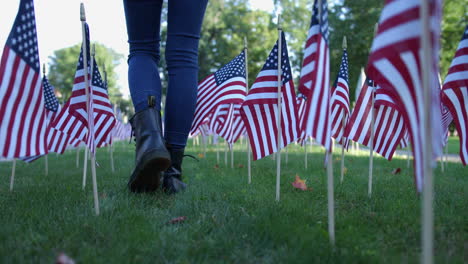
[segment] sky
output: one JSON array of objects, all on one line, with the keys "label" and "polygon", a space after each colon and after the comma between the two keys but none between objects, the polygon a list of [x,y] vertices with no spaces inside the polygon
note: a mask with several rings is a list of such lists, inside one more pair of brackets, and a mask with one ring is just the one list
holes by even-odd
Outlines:
[{"label": "sky", "polygon": [[[80,17],[80,3],[84,3],[86,12],[86,18],[90,28],[90,35],[91,41],[100,43],[124,55],[124,59],[116,70],[119,79],[118,83],[124,96],[128,97],[127,68],[126,58],[128,55],[128,48],[123,4],[123,0],[34,0],[35,6],[39,51],[41,64],[49,64],[48,57],[52,55],[54,51],[63,48],[72,46],[81,42],[82,37]],[[2,50],[16,16],[19,4],[19,0],[7,0],[2,2],[2,7],[0,10],[0,16],[2,23],[0,23],[0,43]],[[253,9],[261,9],[269,12],[273,11],[273,0],[250,0],[250,4]]]}]

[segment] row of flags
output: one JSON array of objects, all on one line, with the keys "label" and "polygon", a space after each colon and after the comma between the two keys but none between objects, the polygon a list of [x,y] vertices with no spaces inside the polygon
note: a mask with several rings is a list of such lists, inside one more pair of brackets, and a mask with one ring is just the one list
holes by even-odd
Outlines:
[{"label": "row of flags", "polygon": [[[226,65],[200,83],[196,110],[191,130],[191,134],[214,132],[232,144],[244,133],[248,133],[254,160],[270,155],[294,141],[312,137],[330,152],[333,138],[346,147],[350,139],[369,146],[371,131],[375,136],[371,147],[390,160],[397,146],[411,143],[415,158],[415,176],[417,188],[421,190],[424,148],[422,139],[426,130],[422,127],[425,114],[429,114],[433,121],[431,131],[434,139],[433,152],[437,157],[446,141],[446,130],[453,117],[460,135],[462,160],[465,165],[468,157],[468,141],[465,134],[468,120],[465,100],[467,96],[467,31],[463,36],[442,89],[437,80],[437,63],[431,65],[431,113],[425,113],[422,86],[420,31],[422,27],[419,11],[419,1],[386,1],[372,46],[367,67],[368,79],[363,86],[353,112],[350,112],[347,50],[344,48],[338,77],[330,90],[329,81],[329,33],[327,1],[314,2],[313,13],[304,51],[303,65],[296,95],[284,32],[280,36],[250,90],[247,91],[245,50]],[[33,0],[22,0],[15,22],[4,49],[0,65],[0,155],[7,158],[28,158],[41,156],[51,151],[62,153],[67,146],[85,143],[93,154],[96,148],[111,144],[113,131],[117,130],[117,122],[96,62],[89,52],[82,48],[77,67],[71,98],[61,108],[53,94],[53,90],[45,77],[41,82]],[[436,63],[440,30],[440,1],[433,1],[430,8],[431,32],[430,54]],[[85,24],[85,43],[89,48],[89,27]],[[281,110],[278,104],[280,94]],[[88,75],[84,74],[86,66]],[[122,128],[118,131],[129,131]]]},{"label": "row of flags", "polygon": [[[19,158],[28,162],[35,160],[49,152],[64,153],[67,147],[75,147],[85,143],[93,154],[96,147],[103,147],[112,143],[113,138],[122,139],[130,137],[129,124],[125,125],[116,119],[108,96],[107,85],[102,79],[97,63],[89,50],[89,29],[86,23],[86,34],[87,54],[83,54],[83,46],[79,57],[71,97],[62,107],[55,96],[53,87],[44,74],[41,80],[35,20],[34,5],[32,0],[21,0],[18,13],[3,52],[0,67],[0,156],[6,158]],[[84,75],[86,58],[88,76]],[[85,83],[85,77],[90,81]]]},{"label": "row of flags", "polygon": [[[431,128],[434,158],[440,154],[447,141],[448,127],[453,118],[460,135],[462,160],[465,165],[468,157],[468,140],[465,135],[468,124],[467,104],[468,96],[468,42],[466,29],[442,89],[437,79],[440,26],[440,1],[432,1],[429,9],[431,25],[429,56],[435,61],[430,67],[430,112],[424,109],[424,94],[422,80],[422,58],[420,6],[419,1],[386,1],[373,42],[367,68],[368,76],[361,89],[354,110],[350,110],[347,49],[344,48],[338,75],[332,87],[329,86],[329,52],[328,43],[329,35],[327,1],[315,2],[313,8],[314,12],[304,50],[303,64],[299,81],[299,93],[296,97],[284,32],[279,37],[264,65],[248,92],[245,77],[245,53],[241,53],[232,61],[200,83],[196,110],[191,135],[212,133],[226,138],[233,129],[240,132],[245,128],[252,150],[254,161],[278,151],[278,140],[281,148],[296,140],[300,142],[311,136],[327,150],[331,152],[333,138],[347,149],[350,139],[370,147],[390,161],[397,147],[407,147],[411,141],[415,164],[415,180],[418,191],[422,191],[424,158],[425,153],[423,139],[427,128],[423,127],[425,115],[429,115],[432,120]],[[278,80],[281,87],[281,110],[278,109]],[[222,120],[222,130],[213,126]],[[232,137],[228,141],[231,145],[237,139]],[[239,109],[239,112],[220,109]],[[233,119],[240,120],[233,127]],[[283,136],[278,138],[278,128]],[[281,120],[276,119],[280,111]]]}]

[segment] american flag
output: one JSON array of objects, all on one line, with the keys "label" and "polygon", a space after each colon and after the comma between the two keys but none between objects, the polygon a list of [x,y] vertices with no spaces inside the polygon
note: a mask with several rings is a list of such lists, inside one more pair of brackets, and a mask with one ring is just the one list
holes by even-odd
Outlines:
[{"label": "american flag", "polygon": [[343,136],[346,125],[349,119],[350,110],[349,107],[349,96],[348,73],[348,58],[346,48],[343,52],[339,73],[334,85],[331,98],[331,134],[336,140],[347,149],[349,140],[345,139]]},{"label": "american flag", "polygon": [[399,144],[404,138],[406,129],[404,124],[404,120],[399,108],[393,100],[388,90],[381,88],[377,88],[375,96],[374,109],[376,109],[376,113],[374,125],[374,142],[373,147],[375,151],[383,156],[388,160],[391,160]]},{"label": "american flag", "polygon": [[[277,122],[278,102],[278,42],[277,42],[268,57],[262,69],[258,75],[241,108],[241,115],[247,130],[248,135],[253,154],[253,159],[257,160],[278,151],[277,146],[278,126]],[[294,141],[298,138],[298,128],[297,117],[296,98],[284,32],[281,36],[282,45],[281,60],[281,77],[282,81],[281,92],[282,96],[281,123],[282,135],[281,144],[281,148]]]},{"label": "american flag", "polygon": [[[431,50],[433,65],[423,65],[422,58],[421,38],[422,26],[420,15],[420,0],[386,0],[379,22],[378,31],[373,42],[367,68],[368,76],[380,85],[393,91],[395,103],[400,106],[411,139],[414,159],[415,179],[417,190],[421,191],[423,186],[424,152],[423,140],[426,133],[423,127],[425,114],[429,114],[432,119],[432,126],[431,130],[433,138],[442,138],[440,103],[437,75],[438,52],[439,48],[438,44],[440,33],[440,2],[433,0],[428,1],[429,6]],[[422,75],[420,65],[430,68],[432,72],[430,76],[431,100],[431,113],[424,113],[424,93],[422,85]],[[442,148],[441,139],[433,142],[433,154],[440,155]]]},{"label": "american flag", "polygon": [[220,69],[203,80],[198,86],[197,104],[191,129],[191,134],[194,134],[195,132],[208,116],[218,105],[231,103],[236,104],[241,104],[245,100],[246,92],[246,81],[245,52],[243,51],[231,61]]},{"label": "american flag", "polygon": [[[388,91],[382,88],[376,88],[372,80],[367,79],[361,90],[357,102],[345,131],[345,137],[366,146],[370,147],[372,114],[372,101],[374,96],[374,133],[373,150],[385,157],[386,159],[391,160],[394,153],[404,134],[405,128],[402,116],[392,98],[388,95]],[[372,90],[375,90],[374,95]]]},{"label": "american flag", "polygon": [[16,18],[4,48],[0,64],[0,156],[7,158],[16,158],[36,156],[47,154],[46,112],[44,106],[44,97],[40,73],[40,65],[38,51],[34,5],[32,0],[21,0]]},{"label": "american flag", "polygon": [[91,84],[93,93],[94,123],[94,131],[95,145],[99,148],[111,143],[111,132],[115,124],[116,120],[113,111],[113,109],[108,96],[108,90],[106,85],[103,81],[100,74],[98,66],[96,62],[93,57],[93,68],[91,80]]},{"label": "american flag", "polygon": [[312,17],[311,24],[305,46],[303,64],[300,77],[299,91],[307,97],[307,103],[305,109],[303,121],[300,125],[302,136],[312,136],[316,141],[324,146],[327,150],[331,151],[331,138],[330,105],[329,66],[329,52],[328,43],[329,37],[327,0],[321,1],[321,6],[317,6],[319,1],[315,0],[313,8],[314,13]]},{"label": "american flag", "polygon": [[460,156],[464,166],[468,160],[468,141],[467,137],[468,123],[468,26],[467,26],[458,47],[444,82],[442,99],[444,103],[448,108],[455,122],[455,125],[459,135],[460,141]]},{"label": "american flag", "polygon": [[360,90],[360,93],[356,103],[345,131],[345,137],[359,143],[367,146],[369,145],[370,137],[371,116],[372,102],[374,96],[373,92],[375,88],[372,80],[366,79],[363,86]]},{"label": "american flag", "polygon": [[[89,28],[86,22],[85,24],[85,35],[86,55],[83,54],[84,46],[82,46],[76,71],[74,83],[72,90],[72,94],[69,100],[70,101],[69,108],[69,114],[73,116],[82,123],[86,130],[85,141],[92,155],[94,155],[96,146],[95,139],[95,134],[91,132],[94,131],[94,116],[93,89],[90,79],[92,72],[91,65]],[[87,63],[87,69],[83,66]],[[85,70],[87,70],[87,76],[85,76]]]},{"label": "american flag", "polygon": [[[115,119],[105,86],[102,80],[96,61],[93,58],[93,65],[92,70],[89,63],[90,86],[88,89],[90,98],[89,111],[93,115],[88,115],[86,108],[86,95],[84,79],[84,73],[83,52],[81,52],[78,63],[74,84],[72,91],[72,95],[54,121],[52,126],[58,130],[70,136],[70,141],[85,141],[92,152],[95,147],[102,147],[109,143],[110,139],[110,134],[115,124]],[[89,46],[89,31],[86,24],[87,42]],[[94,133],[88,133],[91,128]],[[88,120],[92,121],[88,125]],[[89,140],[93,141],[91,144]]]},{"label": "american flag", "polygon": [[215,134],[222,137],[231,145],[235,143],[239,138],[241,134],[245,132],[245,127],[243,121],[241,117],[240,112],[241,105],[237,104],[224,104],[218,106],[213,113],[213,116],[210,120],[209,126],[211,131]]},{"label": "american flag", "polygon": [[[69,136],[54,128],[52,125],[55,119],[59,115],[61,111],[61,107],[54,93],[54,88],[49,82],[45,74],[42,80],[43,85],[44,97],[47,121],[47,144],[48,152],[55,152],[61,154],[63,154],[69,142],[70,138]],[[42,156],[36,156],[33,158],[22,159],[26,162],[31,162],[37,159]]]}]

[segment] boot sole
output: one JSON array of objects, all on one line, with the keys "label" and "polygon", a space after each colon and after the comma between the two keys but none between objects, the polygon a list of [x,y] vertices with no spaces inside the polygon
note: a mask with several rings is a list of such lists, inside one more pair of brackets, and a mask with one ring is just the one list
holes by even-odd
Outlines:
[{"label": "boot sole", "polygon": [[145,153],[143,156],[140,163],[135,168],[128,184],[129,187],[132,192],[153,192],[157,190],[160,185],[160,177],[161,173],[168,169],[170,165],[170,158],[169,154],[162,151],[155,150]]}]

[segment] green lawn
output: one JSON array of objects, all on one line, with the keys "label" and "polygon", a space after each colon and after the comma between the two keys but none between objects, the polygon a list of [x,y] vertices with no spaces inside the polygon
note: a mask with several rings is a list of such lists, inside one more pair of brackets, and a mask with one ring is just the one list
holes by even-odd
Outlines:
[{"label": "green lawn", "polygon": [[[224,146],[220,148],[220,164],[216,167],[216,152],[212,146],[208,148],[206,157],[197,162],[190,159],[184,160],[184,173],[189,190],[175,196],[168,196],[162,193],[136,195],[127,191],[126,183],[134,161],[132,144],[122,142],[117,144],[115,153],[116,173],[111,172],[107,150],[98,150],[97,159],[101,166],[97,169],[101,208],[100,217],[94,215],[92,189],[89,183],[84,192],[81,188],[82,170],[76,168],[75,161],[76,151],[69,151],[63,156],[49,155],[49,176],[44,176],[44,159],[31,164],[18,162],[14,190],[9,192],[11,163],[0,162],[0,263],[53,263],[59,252],[64,252],[78,263],[359,263],[418,263],[420,251],[420,196],[416,193],[411,169],[407,169],[406,160],[397,157],[391,162],[375,157],[375,173],[372,199],[367,197],[368,160],[367,156],[346,156],[347,171],[343,184],[339,182],[339,155],[334,155],[335,180],[336,248],[331,248],[328,241],[326,171],[323,167],[323,151],[315,146],[309,156],[309,168],[304,170],[304,151],[297,146],[290,146],[287,165],[284,151],[281,184],[281,202],[275,202],[276,162],[269,157],[252,163],[253,183],[247,184],[247,175],[245,146],[236,145],[234,170],[224,164]],[[462,263],[468,259],[468,171],[460,163],[450,163],[444,174],[435,168],[435,251],[436,263]],[[296,174],[306,179],[312,191],[297,191],[290,185]],[[201,147],[195,147],[190,143],[186,153],[196,155],[202,152]],[[178,225],[168,223],[172,218],[186,215],[186,220]],[[390,172],[398,167],[403,170],[395,176]]]}]

